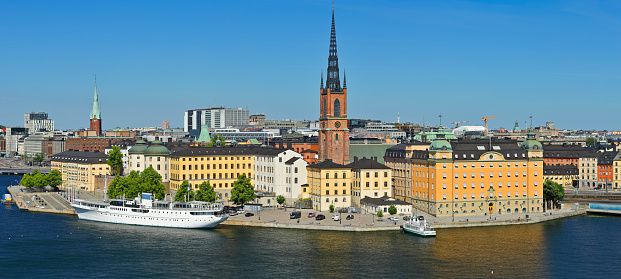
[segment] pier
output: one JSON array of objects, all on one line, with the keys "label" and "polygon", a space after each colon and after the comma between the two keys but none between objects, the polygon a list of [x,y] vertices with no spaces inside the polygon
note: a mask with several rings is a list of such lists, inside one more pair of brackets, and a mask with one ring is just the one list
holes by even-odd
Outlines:
[{"label": "pier", "polygon": [[20,210],[25,211],[41,212],[45,213],[66,214],[75,215],[75,212],[70,203],[67,199],[57,192],[29,192],[24,186],[11,186],[6,189],[12,196]]},{"label": "pier", "polygon": [[590,203],[588,208],[586,210],[588,213],[595,214],[619,215],[621,215],[621,204],[610,204],[594,203]]}]

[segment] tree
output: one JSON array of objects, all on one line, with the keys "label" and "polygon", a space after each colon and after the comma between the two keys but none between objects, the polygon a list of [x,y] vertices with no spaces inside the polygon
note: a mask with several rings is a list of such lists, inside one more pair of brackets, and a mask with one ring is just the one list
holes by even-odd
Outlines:
[{"label": "tree", "polygon": [[62,174],[57,170],[51,170],[51,172],[47,175],[46,176],[46,184],[53,187],[56,187],[62,183]]},{"label": "tree", "polygon": [[23,176],[20,182],[21,185],[26,187],[30,188],[34,186],[33,181],[31,175],[27,173],[28,174],[23,175]]},{"label": "tree", "polygon": [[199,189],[196,193],[196,200],[214,203],[215,202],[217,198],[217,194],[212,186],[211,186],[209,181],[205,181],[199,185]]},{"label": "tree", "polygon": [[551,180],[547,180],[544,182],[543,189],[543,195],[546,206],[544,206],[544,208],[548,208],[550,206],[548,206],[550,202],[555,203],[564,199],[564,189],[562,185]]},{"label": "tree", "polygon": [[113,174],[117,175],[122,173],[123,167],[123,156],[118,146],[113,146],[112,151],[109,152],[108,157],[107,163],[111,168],[113,172]]},{"label": "tree", "polygon": [[220,146],[223,147],[226,145],[226,139],[221,135],[213,135],[211,138],[211,142],[207,143],[207,147],[217,147],[217,141],[220,140]]},{"label": "tree", "polygon": [[383,214],[382,210],[378,210],[377,212],[377,216],[381,218],[382,216],[383,218]]},{"label": "tree", "polygon": [[276,200],[278,204],[280,204],[282,206],[286,200],[284,196],[283,195],[279,195],[277,198],[277,200]]},{"label": "tree", "polygon": [[236,204],[244,204],[256,198],[256,195],[254,191],[254,188],[246,174],[241,174],[238,178],[234,183],[233,189],[231,191],[231,200]]},{"label": "tree", "polygon": [[[152,193],[154,198],[161,200],[165,197],[165,187],[162,183],[162,178],[160,174],[150,166],[140,173],[139,182],[139,191],[145,193]],[[130,178],[132,175],[130,172]]]},{"label": "tree", "polygon": [[332,203],[329,207],[329,210],[332,214],[334,212],[334,208],[335,209],[333,204]]},{"label": "tree", "polygon": [[397,210],[395,206],[393,205],[395,204],[391,204],[391,205],[388,209],[388,214],[389,212],[392,216],[393,215],[397,213]]},{"label": "tree", "polygon": [[595,138],[591,137],[590,137],[586,139],[586,144],[588,147],[592,147],[596,145],[597,141]]},{"label": "tree", "polygon": [[184,180],[179,187],[179,188],[175,196],[174,200],[183,202],[185,201],[189,201],[193,199],[195,194],[193,190],[191,189],[190,188],[189,182],[186,180]]}]

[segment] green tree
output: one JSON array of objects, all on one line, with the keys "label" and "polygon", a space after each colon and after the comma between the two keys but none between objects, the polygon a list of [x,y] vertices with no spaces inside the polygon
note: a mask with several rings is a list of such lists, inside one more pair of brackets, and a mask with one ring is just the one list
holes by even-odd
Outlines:
[{"label": "green tree", "polygon": [[[146,193],[152,193],[155,199],[162,200],[165,196],[165,187],[162,183],[162,178],[160,174],[150,166],[140,173],[139,182],[139,192]],[[130,172],[130,177],[132,176]]]},{"label": "green tree", "polygon": [[389,212],[392,216],[393,215],[397,213],[397,210],[395,206],[393,205],[395,204],[391,204],[391,205],[388,209],[388,214]]},{"label": "green tree", "polygon": [[233,189],[231,191],[231,200],[236,204],[244,204],[255,199],[256,195],[254,191],[254,188],[249,178],[245,174],[241,174],[238,178],[234,183]]},{"label": "green tree", "polygon": [[591,137],[590,137],[586,139],[586,146],[592,147],[596,145],[597,141],[595,138]]},{"label": "green tree", "polygon": [[28,174],[23,175],[23,176],[20,182],[21,185],[26,187],[30,188],[34,186],[34,182],[31,175],[27,173]]},{"label": "green tree", "polygon": [[107,191],[108,197],[111,198],[119,198],[124,196],[124,195],[127,191],[128,186],[127,185],[127,179],[123,177],[117,175],[109,185]]},{"label": "green tree", "polygon": [[332,203],[329,207],[329,210],[332,214],[334,212],[334,208],[335,209],[333,204]]},{"label": "green tree", "polygon": [[35,169],[30,175],[30,180],[31,186],[28,187],[36,187],[40,188],[46,186],[47,184],[46,178],[44,174],[40,173],[39,171]]},{"label": "green tree", "polygon": [[222,147],[226,146],[226,139],[221,135],[213,135],[211,138],[211,142],[207,143],[207,147],[217,147],[217,141],[220,140],[220,146]]},{"label": "green tree", "polygon": [[564,189],[562,185],[551,180],[547,180],[544,182],[543,189],[543,195],[546,206],[543,208],[548,208],[550,204],[551,203],[555,203],[564,199]]},{"label": "green tree", "polygon": [[212,186],[211,186],[209,181],[205,181],[199,185],[199,189],[196,193],[196,200],[214,203],[215,202],[217,198],[217,194]]},{"label": "green tree", "polygon": [[382,210],[378,210],[377,212],[377,216],[381,218],[382,216],[383,218],[383,214]]},{"label": "green tree", "polygon": [[194,192],[191,188],[188,181],[184,180],[179,187],[175,196],[174,200],[183,202],[192,200],[194,197]]},{"label": "green tree", "polygon": [[112,151],[109,152],[108,157],[107,163],[111,168],[113,172],[113,174],[118,175],[122,173],[123,167],[123,156],[118,146],[113,146]]},{"label": "green tree", "polygon": [[62,177],[61,173],[57,170],[51,170],[51,172],[47,175],[46,176],[46,184],[53,187],[58,187],[62,182]]},{"label": "green tree", "polygon": [[286,199],[283,195],[279,195],[276,200],[278,204],[282,205],[281,206],[285,203]]}]

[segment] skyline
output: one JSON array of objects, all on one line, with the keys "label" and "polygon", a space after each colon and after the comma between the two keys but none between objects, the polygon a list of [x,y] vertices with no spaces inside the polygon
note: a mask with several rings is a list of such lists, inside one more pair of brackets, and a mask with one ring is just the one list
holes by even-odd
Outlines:
[{"label": "skyline", "polygon": [[[286,2],[193,2],[173,3],[148,1],[92,3],[76,1],[61,7],[49,2],[2,2],[0,35],[7,40],[0,48],[5,55],[0,68],[0,92],[6,101],[0,113],[0,125],[23,126],[23,114],[34,111],[46,111],[59,129],[87,128],[96,74],[103,128],[157,126],[167,119],[173,127],[182,127],[183,111],[220,105],[248,108],[251,114],[263,113],[270,119],[319,120],[319,76],[327,70],[332,1]],[[480,116],[498,116],[488,124],[493,128],[512,128],[517,119],[521,126],[533,115],[535,127],[550,121],[560,128],[577,129],[620,130],[614,122],[614,103],[621,101],[619,58],[615,51],[620,49],[621,3],[524,2],[508,5],[474,1],[454,1],[439,3],[340,1],[334,4],[340,72],[348,71],[348,117],[396,122],[398,112],[402,122],[423,123],[437,125],[441,113],[444,127],[455,121],[469,120],[463,125],[483,125]]]}]

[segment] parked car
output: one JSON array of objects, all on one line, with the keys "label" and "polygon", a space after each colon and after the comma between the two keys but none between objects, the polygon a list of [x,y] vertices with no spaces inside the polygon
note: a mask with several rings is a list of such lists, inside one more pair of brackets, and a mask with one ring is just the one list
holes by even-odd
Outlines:
[{"label": "parked car", "polygon": [[321,214],[318,214],[315,218],[315,220],[324,220],[326,218],[325,215]]},{"label": "parked car", "polygon": [[332,214],[331,219],[335,219],[335,218],[339,217],[339,215],[335,215],[337,214],[333,215]]},{"label": "parked car", "polygon": [[308,218],[312,218],[316,216],[316,213],[314,212],[309,212],[308,214]]},{"label": "parked car", "polygon": [[354,219],[354,215],[352,214],[350,214],[346,216],[346,220],[350,220]]},{"label": "parked car", "polygon": [[333,215],[333,220],[336,221],[340,221],[341,219],[339,215],[335,215],[334,217]]},{"label": "parked car", "polygon": [[413,219],[415,219],[409,216],[405,216],[404,215],[403,220],[408,221]]},{"label": "parked car", "polygon": [[232,216],[233,216],[237,215],[236,211],[229,211],[229,215]]},{"label": "parked car", "polygon": [[244,214],[245,212],[245,210],[241,209],[243,210],[237,210],[237,213],[240,214]]},{"label": "parked car", "polygon": [[290,214],[290,219],[296,219],[301,218],[301,212],[299,211],[295,211]]},{"label": "parked car", "polygon": [[249,213],[245,213],[245,217],[250,217],[256,215],[254,213],[248,212]]},{"label": "parked car", "polygon": [[399,220],[397,217],[389,217],[388,219],[392,221],[396,221],[395,222]]}]

